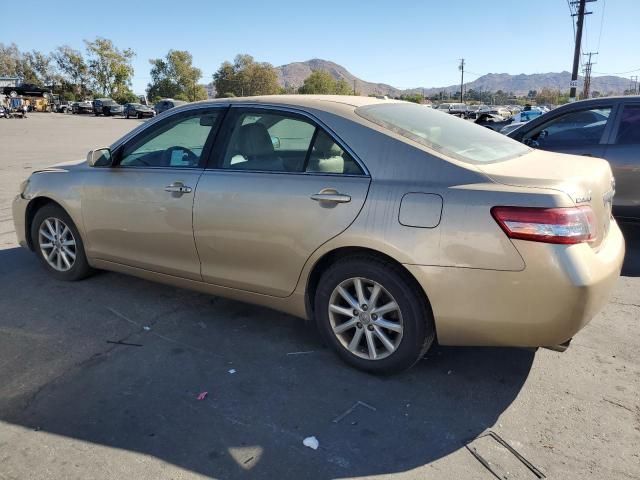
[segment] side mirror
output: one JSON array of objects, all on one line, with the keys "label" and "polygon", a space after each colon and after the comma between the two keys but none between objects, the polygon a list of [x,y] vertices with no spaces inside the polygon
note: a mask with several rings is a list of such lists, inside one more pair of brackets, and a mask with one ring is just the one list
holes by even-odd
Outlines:
[{"label": "side mirror", "polygon": [[89,166],[94,167],[104,167],[112,165],[112,154],[110,148],[99,148],[101,149],[90,150],[87,155],[87,162]]}]

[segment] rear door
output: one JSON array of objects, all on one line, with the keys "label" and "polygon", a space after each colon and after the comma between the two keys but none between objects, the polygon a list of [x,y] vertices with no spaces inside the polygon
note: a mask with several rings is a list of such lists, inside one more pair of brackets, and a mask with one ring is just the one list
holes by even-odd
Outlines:
[{"label": "rear door", "polygon": [[640,100],[621,102],[612,133],[604,155],[611,165],[616,182],[616,193],[614,199],[614,211],[616,216],[640,218]]},{"label": "rear door", "polygon": [[232,107],[219,136],[215,165],[203,173],[197,188],[194,207],[194,234],[201,261],[203,280],[209,283],[281,297],[287,296],[293,292],[305,262],[317,248],[346,229],[354,220],[363,206],[371,180],[365,170],[343,144],[312,119],[304,114],[278,109]]}]

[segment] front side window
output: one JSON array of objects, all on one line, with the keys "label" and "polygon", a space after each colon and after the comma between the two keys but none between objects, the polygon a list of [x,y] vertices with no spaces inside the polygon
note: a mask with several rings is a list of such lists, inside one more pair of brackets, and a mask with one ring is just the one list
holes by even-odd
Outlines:
[{"label": "front side window", "polygon": [[599,144],[605,129],[611,110],[610,106],[604,108],[579,110],[562,115],[551,120],[534,129],[522,138],[524,142],[536,147],[549,149],[576,146],[595,145]]},{"label": "front side window", "polygon": [[163,123],[141,134],[124,147],[119,166],[130,167],[162,167],[195,168],[201,164],[201,158],[209,137],[218,120],[219,112],[213,111],[171,116]]},{"label": "front side window", "polygon": [[358,115],[384,128],[459,161],[470,163],[486,163],[507,160],[526,154],[531,150],[518,142],[487,128],[469,122],[444,113],[425,108],[417,104],[403,103],[393,103],[377,104],[360,107],[355,110]]},{"label": "front side window", "polygon": [[616,139],[616,143],[621,145],[636,144],[640,144],[640,105],[628,105],[624,107]]}]

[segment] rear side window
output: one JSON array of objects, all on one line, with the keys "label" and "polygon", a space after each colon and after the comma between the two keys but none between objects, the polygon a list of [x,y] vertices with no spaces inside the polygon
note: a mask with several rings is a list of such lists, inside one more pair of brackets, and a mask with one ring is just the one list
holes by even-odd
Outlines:
[{"label": "rear side window", "polygon": [[469,163],[487,163],[508,160],[528,153],[530,149],[526,146],[494,131],[462,119],[415,104],[403,103],[390,103],[364,106],[358,108],[354,111],[362,117],[380,126],[452,158],[461,161]]},{"label": "rear side window", "polygon": [[629,144],[640,144],[640,105],[626,105],[623,110],[621,119],[616,138],[616,143],[624,145]]},{"label": "rear side window", "polygon": [[286,172],[303,172],[305,159],[313,138],[316,126],[307,121],[292,115],[269,112],[248,112],[239,114],[235,119],[231,136],[223,158],[222,169]]},{"label": "rear side window", "polygon": [[294,114],[269,111],[250,111],[240,113],[232,120],[233,128],[222,162],[222,169],[279,172],[333,174],[363,174],[362,170],[350,155],[329,135],[306,118]]},{"label": "rear side window", "polygon": [[318,129],[309,157],[306,169],[306,172],[313,173],[326,173],[339,174],[360,175],[364,173],[355,160],[324,131]]}]

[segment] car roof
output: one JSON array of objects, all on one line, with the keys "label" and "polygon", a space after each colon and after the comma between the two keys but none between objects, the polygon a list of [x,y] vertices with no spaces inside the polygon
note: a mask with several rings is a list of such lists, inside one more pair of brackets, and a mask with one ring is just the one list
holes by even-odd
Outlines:
[{"label": "car roof", "polygon": [[636,95],[632,96],[618,96],[602,97],[586,99],[580,100],[562,105],[557,108],[571,108],[576,106],[580,107],[585,106],[602,104],[621,101],[636,101],[640,100],[640,95]]},{"label": "car roof", "polygon": [[349,95],[266,95],[264,96],[242,97],[220,98],[191,103],[189,105],[200,105],[204,106],[208,105],[227,104],[261,104],[273,106],[278,106],[294,108],[319,110],[353,118],[355,109],[359,107],[368,105],[397,103],[402,101],[387,99],[379,99],[375,97],[368,97]]}]

